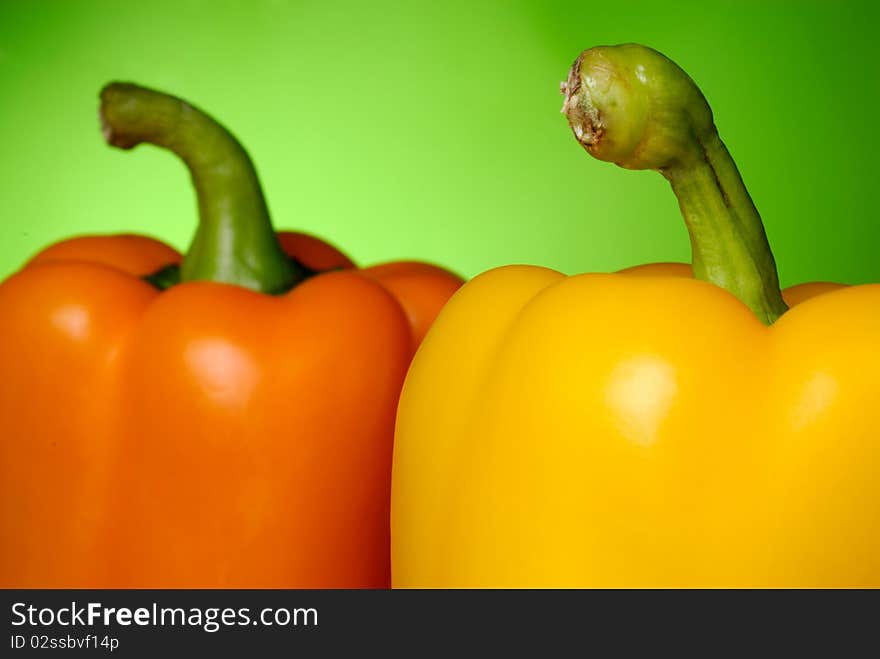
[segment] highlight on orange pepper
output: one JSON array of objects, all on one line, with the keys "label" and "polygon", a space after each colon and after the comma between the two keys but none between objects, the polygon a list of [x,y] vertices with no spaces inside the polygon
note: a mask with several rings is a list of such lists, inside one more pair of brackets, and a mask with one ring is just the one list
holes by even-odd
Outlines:
[{"label": "highlight on orange pepper", "polygon": [[199,207],[199,228],[185,256],[155,239],[132,235],[77,237],[48,247],[0,286],[0,419],[0,587],[386,587],[389,582],[389,500],[393,423],[400,388],[411,357],[432,319],[462,280],[444,269],[423,263],[388,264],[360,270],[341,252],[314,237],[297,233],[274,233],[255,169],[240,143],[213,119],[178,98],[130,84],[113,83],[101,92],[101,118],[107,143],[127,150],[145,141],[169,149],[182,158],[191,172]]},{"label": "highlight on orange pepper", "polygon": [[588,49],[577,58],[563,87],[565,114],[579,143],[592,155],[630,169],[655,169],[670,181],[692,240],[693,267],[658,263],[621,274],[564,274],[541,267],[510,266],[493,269],[467,283],[440,313],[409,370],[398,409],[392,484],[392,582],[394,587],[531,587],[880,586],[880,284],[849,286],[821,283],[780,291],[775,264],[760,217],[717,130],[708,103],[688,75],[659,52],[635,44]]}]

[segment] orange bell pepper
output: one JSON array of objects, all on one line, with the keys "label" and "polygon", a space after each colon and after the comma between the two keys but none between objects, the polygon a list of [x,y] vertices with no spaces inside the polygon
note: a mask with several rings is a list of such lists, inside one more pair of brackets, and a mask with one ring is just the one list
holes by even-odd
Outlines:
[{"label": "orange bell pepper", "polygon": [[254,167],[241,145],[219,124],[179,99],[129,84],[109,84],[101,93],[101,117],[109,144],[126,149],[146,141],[173,150],[190,168],[199,203],[200,225],[185,257],[163,243],[143,236],[81,237],[50,246],[0,286],[0,551],[0,587],[383,587],[389,584],[389,494],[393,423],[400,386],[414,350],[439,308],[462,282],[456,275],[427,264],[400,263],[359,270],[342,253],[315,238],[295,233],[274,234]]}]

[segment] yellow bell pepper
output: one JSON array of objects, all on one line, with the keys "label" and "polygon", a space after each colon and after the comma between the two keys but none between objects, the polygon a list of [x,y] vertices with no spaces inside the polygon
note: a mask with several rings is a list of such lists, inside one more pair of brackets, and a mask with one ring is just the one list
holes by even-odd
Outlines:
[{"label": "yellow bell pepper", "polygon": [[880,285],[841,287],[818,285],[792,292],[792,303],[814,296],[789,310],[781,297],[775,265],[760,218],[717,131],[708,105],[694,82],[674,63],[646,47],[630,45],[589,49],[577,59],[563,88],[565,113],[579,142],[594,156],[630,169],[657,169],[672,183],[692,239],[694,279],[679,266],[654,266],[623,274],[564,274],[540,267],[510,266],[490,270],[464,286],[441,313],[409,370],[398,412],[392,486],[392,578],[394,587],[569,587],[880,586]]}]

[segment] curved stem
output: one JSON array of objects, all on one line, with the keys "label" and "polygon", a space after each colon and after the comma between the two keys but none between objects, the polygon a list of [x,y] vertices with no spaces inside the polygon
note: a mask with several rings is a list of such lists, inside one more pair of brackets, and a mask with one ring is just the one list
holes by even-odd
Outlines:
[{"label": "curved stem", "polygon": [[739,175],[735,163],[716,132],[702,144],[705,156],[687,166],[672,165],[660,171],[671,183],[691,238],[693,271],[696,278],[721,286],[746,303],[765,324],[771,324],[787,310],[781,296],[775,261],[769,246],[761,219]]},{"label": "curved stem", "polygon": [[787,310],[780,291],[776,266],[759,213],[746,190],[735,163],[717,133],[708,103],[689,75],[661,54],[643,46],[631,44],[590,49],[578,56],[562,89],[565,99],[563,110],[579,143],[592,155],[630,169],[654,169],[663,174],[672,185],[691,238],[694,276],[726,289],[748,306],[766,324],[771,324]]},{"label": "curved stem", "polygon": [[284,253],[276,238],[254,166],[241,144],[222,126],[203,112],[176,97],[128,83],[110,83],[101,92],[100,116],[105,140],[113,146],[127,150],[145,142],[169,149],[181,158],[190,170],[198,201],[199,223],[197,231],[180,269],[180,281],[206,280],[229,283],[268,293],[283,292],[298,283],[304,273]]}]

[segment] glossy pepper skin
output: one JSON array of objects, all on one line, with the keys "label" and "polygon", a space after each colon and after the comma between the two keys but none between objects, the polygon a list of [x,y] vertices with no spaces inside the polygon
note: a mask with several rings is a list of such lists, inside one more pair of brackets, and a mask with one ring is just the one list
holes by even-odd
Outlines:
[{"label": "glossy pepper skin", "polygon": [[392,486],[392,580],[394,587],[535,587],[880,586],[880,379],[880,285],[797,287],[786,292],[790,311],[779,295],[775,266],[757,212],[715,131],[708,105],[686,74],[660,54],[638,45],[592,48],[579,57],[565,86],[565,110],[577,138],[593,155],[632,168],[657,169],[672,182],[691,234],[696,278],[681,264],[656,264],[620,274],[565,275],[541,267],[511,266],[485,272],[464,286],[439,315],[408,372],[398,412]]},{"label": "glossy pepper skin", "polygon": [[143,140],[171,148],[189,165],[199,200],[200,230],[185,258],[161,242],[142,236],[78,237],[47,248],[0,286],[0,362],[3,366],[0,390],[0,587],[386,587],[389,583],[389,495],[394,413],[404,375],[422,333],[460,280],[445,270],[425,264],[395,264],[360,271],[338,250],[306,234],[273,233],[254,169],[240,145],[217,123],[178,99],[130,85],[112,84],[102,92],[102,117],[108,142],[128,149]]}]

